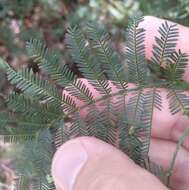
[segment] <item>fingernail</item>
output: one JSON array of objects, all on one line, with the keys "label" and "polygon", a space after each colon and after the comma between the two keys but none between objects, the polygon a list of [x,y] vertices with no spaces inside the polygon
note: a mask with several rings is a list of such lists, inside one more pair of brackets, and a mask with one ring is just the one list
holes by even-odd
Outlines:
[{"label": "fingernail", "polygon": [[58,189],[63,190],[72,190],[74,186],[74,184],[82,168],[85,164],[87,161],[88,156],[86,151],[83,146],[79,140],[71,140],[66,143],[60,147],[56,153],[55,153],[52,164],[52,174],[56,185]]}]

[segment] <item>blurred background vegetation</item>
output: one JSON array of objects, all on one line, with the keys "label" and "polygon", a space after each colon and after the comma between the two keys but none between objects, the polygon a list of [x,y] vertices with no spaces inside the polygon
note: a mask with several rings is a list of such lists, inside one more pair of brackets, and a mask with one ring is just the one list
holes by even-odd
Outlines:
[{"label": "blurred background vegetation", "polygon": [[[32,38],[38,38],[45,42],[58,56],[63,57],[60,64],[69,64],[77,73],[77,68],[74,68],[69,56],[65,53],[64,40],[66,29],[69,25],[80,25],[83,29],[87,22],[93,20],[99,23],[99,25],[105,25],[113,39],[115,48],[119,49],[119,45],[124,41],[124,34],[129,18],[137,14],[158,16],[158,17],[170,19],[184,25],[189,26],[189,0],[108,0],[0,0],[0,56],[8,61],[14,68],[27,67],[34,69],[31,61],[27,58],[25,50],[25,42]],[[0,189],[6,189],[6,185],[1,185],[7,183],[8,183],[13,175],[9,169],[12,168],[12,159],[9,159],[11,154],[9,146],[0,145]],[[10,86],[6,81],[4,73],[0,70],[0,111],[5,110],[6,108],[5,96],[15,87]]]}]

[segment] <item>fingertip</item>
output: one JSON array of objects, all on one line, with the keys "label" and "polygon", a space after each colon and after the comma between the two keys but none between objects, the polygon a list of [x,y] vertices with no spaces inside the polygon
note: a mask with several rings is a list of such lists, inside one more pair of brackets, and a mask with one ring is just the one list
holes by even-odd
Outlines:
[{"label": "fingertip", "polygon": [[81,190],[85,189],[90,190],[115,190],[113,189],[120,190],[129,189],[135,190],[139,188],[139,186],[141,190],[151,189],[155,190],[158,189],[167,190],[159,181],[159,180],[149,173],[143,169],[138,166],[123,153],[117,149],[110,145],[100,140],[90,137],[81,137],[69,141],[60,147],[54,157],[52,165],[52,173],[55,183],[57,186],[58,190]]}]

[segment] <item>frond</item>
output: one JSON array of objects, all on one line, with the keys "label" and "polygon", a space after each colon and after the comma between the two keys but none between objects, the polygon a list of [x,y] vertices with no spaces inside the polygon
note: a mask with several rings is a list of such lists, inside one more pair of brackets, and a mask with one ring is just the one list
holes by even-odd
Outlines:
[{"label": "frond", "polygon": [[22,175],[18,176],[18,177],[15,181],[13,186],[13,190],[28,190],[30,183],[29,178],[23,175]]},{"label": "frond", "polygon": [[43,62],[39,65],[40,67],[41,68],[45,70],[56,84],[61,85],[59,86],[64,87],[70,83],[76,80],[77,78],[71,70],[72,69],[69,69],[67,65],[65,65],[62,67],[60,66],[56,63],[54,63],[53,56],[49,61]]},{"label": "frond", "polygon": [[153,162],[148,158],[146,164],[145,162],[146,166],[145,168],[147,169],[147,170],[158,178],[159,178],[160,181],[165,184],[165,183],[167,179],[166,172],[163,168],[162,166],[158,165],[157,164]]},{"label": "frond", "polygon": [[63,101],[62,107],[65,113],[66,112],[70,112],[76,109],[77,107],[75,102],[71,96],[63,94],[62,97],[62,103]]},{"label": "frond", "polygon": [[73,85],[71,84],[66,87],[66,89],[69,93],[71,95],[81,100],[86,102],[90,102],[94,101],[92,93],[88,87],[82,82],[83,81],[79,79],[76,81],[74,81]]},{"label": "frond", "polygon": [[91,54],[88,48],[87,41],[83,33],[76,27],[75,28],[71,28],[69,29],[67,34],[66,35],[66,43],[69,50],[75,63],[77,63],[78,67],[80,71],[85,77],[85,78],[90,79],[89,81],[95,88],[101,92],[101,94],[108,94],[110,93],[110,89],[109,84],[105,78],[105,77],[102,72],[98,63],[99,62],[95,62],[95,57],[91,57],[90,54]]},{"label": "frond", "polygon": [[[45,69],[53,80],[62,86],[67,85],[67,91],[70,91],[70,94],[82,100],[86,101],[90,101],[93,99],[91,93],[84,83],[82,83],[81,80],[77,79],[69,69],[65,66],[61,69],[57,64],[53,62],[53,59],[51,62],[51,58],[46,56],[47,52],[47,50],[45,46],[43,46],[41,42],[37,41],[31,41],[28,45],[28,49],[30,50],[30,54],[31,56],[36,58],[37,56],[37,61],[41,60],[40,61],[40,66]],[[77,51],[84,42],[78,39],[78,42],[75,38],[76,32],[75,34],[73,29],[73,33],[67,34],[67,42],[69,45],[69,47],[73,52],[75,47]],[[75,102],[68,96],[63,95],[62,99],[63,103],[62,105],[65,111],[71,111],[71,110],[76,108]],[[84,55],[81,56],[85,57],[79,61],[78,62],[84,67],[80,66],[88,73],[90,72],[86,68],[90,69],[91,71],[91,75],[96,76],[98,72],[96,72],[94,68],[90,64],[88,65],[85,64],[85,60],[84,58],[89,55],[81,51]],[[98,87],[101,86],[101,90],[106,91],[106,93],[110,91],[108,87],[108,83],[103,81],[99,80],[97,85],[97,82],[93,81],[92,84],[96,84],[96,88],[100,88]],[[72,41],[77,44],[72,47]],[[77,49],[77,45],[79,46]],[[78,57],[77,60],[79,59]]]},{"label": "frond", "polygon": [[7,70],[8,79],[11,83],[12,84],[16,85],[16,87],[20,89],[26,94],[29,96],[31,96],[39,100],[47,102],[52,102],[58,104],[62,103],[61,102],[61,96],[60,96],[56,87],[52,86],[51,85],[47,80],[42,80],[36,73],[36,75],[31,71],[27,70],[29,69],[24,69],[20,71],[16,72],[15,70],[10,67]]},{"label": "frond", "polygon": [[169,58],[169,63],[167,67],[166,66],[165,76],[167,79],[171,81],[182,80],[182,78],[185,72],[187,66],[188,60],[188,55],[184,53],[183,54],[180,50],[177,52],[172,53],[170,57]]},{"label": "frond", "polygon": [[153,56],[151,60],[152,64],[159,65],[163,67],[165,67],[167,64],[168,59],[173,52],[175,52],[175,49],[178,37],[178,29],[176,25],[177,24],[168,24],[168,22],[166,21],[160,26],[158,31],[160,36],[159,37],[155,37],[156,44],[153,47]]},{"label": "frond", "polygon": [[142,89],[139,90],[135,92],[133,92],[133,94],[131,98],[129,100],[127,106],[127,111],[126,111],[129,119],[130,121],[128,122],[133,123],[140,123],[141,121],[142,114],[144,113],[144,101],[145,101],[144,97],[144,93]]},{"label": "frond", "polygon": [[[13,139],[15,138],[15,140],[17,139],[24,140],[25,137],[27,139],[30,138],[30,134],[32,136],[38,131],[42,129],[47,128],[47,121],[43,121],[45,120],[39,116],[37,119],[37,117],[25,116],[27,115],[22,116],[17,114],[11,113],[4,112],[0,113],[0,133],[2,136],[2,138]],[[28,138],[27,137],[28,135]]]},{"label": "frond", "polygon": [[126,53],[125,58],[126,56],[126,62],[128,69],[128,80],[131,82],[137,83],[138,85],[140,84],[144,84],[146,80],[147,76],[147,67],[145,61],[145,49],[144,45],[145,31],[143,28],[141,28],[138,26],[141,21],[143,21],[143,18],[135,18],[137,19],[133,19],[132,23],[128,27],[126,35],[127,35],[126,48]]},{"label": "frond", "polygon": [[36,138],[36,134],[31,134],[25,133],[27,134],[16,134],[12,135],[14,134],[8,135],[2,135],[1,133],[0,137],[0,141],[4,142],[5,143],[15,143],[13,144],[18,143],[22,143],[26,141],[30,141]]},{"label": "frond", "polygon": [[102,95],[109,95],[111,91],[111,89],[110,84],[108,80],[104,80],[98,79],[100,80],[91,80],[89,81],[92,86],[94,86],[95,89]]},{"label": "frond", "polygon": [[[64,97],[62,98],[58,91],[58,89],[54,86],[52,86],[47,80],[43,80],[37,75],[39,74],[34,74],[33,72],[28,70],[29,69],[24,69],[19,72],[17,72],[9,66],[7,66],[8,64],[6,65],[6,67],[8,78],[9,81],[24,92],[27,96],[30,96],[34,98],[35,99],[42,101],[46,103],[53,103],[54,105],[59,107],[60,105],[70,107],[68,106],[73,107],[75,108],[75,104],[74,101],[70,101],[70,99]],[[85,87],[79,83],[75,83],[79,85],[76,87],[81,87],[81,91],[84,93],[85,92],[87,92],[86,87]]]},{"label": "frond", "polygon": [[49,124],[47,120],[44,118],[40,117],[40,115],[32,116],[33,117],[25,115],[19,115],[21,116],[17,116],[17,118],[15,120],[16,125],[18,126],[13,130],[18,130],[17,133],[19,130],[23,130],[28,133],[29,132],[36,131],[36,132],[42,129],[47,128],[48,128],[48,124]]},{"label": "frond", "polygon": [[97,57],[97,61],[100,62],[101,67],[103,68],[105,73],[108,75],[108,79],[115,81],[115,85],[121,88],[125,89],[127,86],[127,84],[125,80],[125,73],[124,73],[121,65],[120,62],[118,54],[112,49],[109,41],[110,37],[108,33],[104,30],[99,30],[99,27],[94,23],[89,23],[87,27],[87,31],[88,37],[89,38],[92,45],[92,47],[95,51],[96,55],[94,56]]},{"label": "frond", "polygon": [[167,86],[170,88],[174,88],[176,90],[188,91],[189,90],[189,86],[188,82],[182,81],[184,80],[180,80],[178,81],[174,81]]},{"label": "frond", "polygon": [[[146,92],[143,92],[143,90],[136,91],[131,97],[128,102],[126,106],[126,110],[124,115],[120,118],[121,122],[119,129],[120,128],[121,128],[120,135],[120,140],[119,145],[120,143],[120,148],[125,152],[137,163],[143,167],[144,167],[144,161],[146,157],[147,159],[148,154],[151,135],[152,119],[154,106],[158,109],[161,109],[161,98],[156,89],[153,89]],[[125,109],[125,105],[124,108],[122,109]]]},{"label": "frond", "polygon": [[28,42],[27,42],[26,46],[29,56],[38,64],[40,68],[44,69],[49,75],[55,83],[63,87],[64,87],[71,82],[77,79],[73,72],[69,69],[67,65],[65,65],[62,67],[58,64],[58,60],[57,56],[52,53],[53,52],[48,51],[48,49],[41,41],[36,39],[33,39]]},{"label": "frond", "polygon": [[146,159],[148,156],[150,144],[151,138],[151,137],[152,120],[154,108],[161,110],[162,104],[161,96],[159,94],[158,90],[155,88],[152,89],[147,91],[144,95],[144,101],[143,106],[144,108],[141,119],[141,127],[138,132],[138,135],[142,143],[141,149],[142,151],[142,155],[143,159]]},{"label": "frond", "polygon": [[58,146],[59,148],[62,144],[70,139],[70,132],[69,127],[65,124],[63,120],[59,120],[61,121],[57,121],[55,127],[54,125],[52,129],[51,127],[52,141],[56,149],[58,149]]},{"label": "frond", "polygon": [[104,134],[105,139],[101,139],[107,142],[111,144],[114,145],[116,144],[117,134],[116,136],[117,131],[116,116],[115,112],[114,107],[113,99],[112,98],[108,98],[102,102],[102,107],[104,107],[104,108],[100,114],[101,120],[101,121],[103,124],[103,128],[101,129]]},{"label": "frond", "polygon": [[96,67],[96,66],[90,57],[90,53],[87,45],[87,41],[85,37],[81,31],[76,27],[72,28],[68,28],[68,34],[67,32],[65,42],[70,53],[72,57],[74,62],[77,63],[78,67],[80,71],[85,77],[86,78],[93,80],[94,80],[100,77],[98,77],[99,72],[97,72]]},{"label": "frond", "polygon": [[[51,174],[51,161],[54,153],[62,144],[71,139],[81,136],[93,136],[102,140],[120,149],[125,153],[139,165],[145,168],[163,180],[166,178],[165,173],[161,167],[151,162],[148,156],[151,137],[151,132],[153,113],[154,109],[162,110],[162,101],[159,91],[155,88],[168,87],[167,97],[169,101],[169,107],[172,114],[175,114],[181,111],[184,115],[189,115],[189,98],[181,88],[189,89],[189,85],[182,80],[188,61],[188,56],[180,51],[176,52],[175,49],[178,36],[178,29],[175,24],[169,24],[165,21],[158,30],[159,36],[154,39],[156,43],[153,47],[153,56],[149,67],[156,72],[155,75],[161,76],[159,81],[149,77],[150,75],[145,59],[145,48],[144,44],[145,32],[139,25],[143,18],[136,18],[130,24],[127,31],[127,38],[125,59],[126,65],[121,65],[119,54],[111,47],[110,36],[104,29],[99,29],[98,25],[91,23],[87,24],[86,34],[76,27],[68,29],[65,42],[74,61],[85,79],[80,79],[71,71],[67,65],[61,66],[59,64],[57,56],[50,52],[46,46],[38,40],[31,39],[26,45],[29,56],[38,67],[46,72],[51,81],[43,80],[39,73],[36,74],[29,69],[23,69],[18,72],[8,65],[4,60],[0,59],[0,68],[5,71],[11,84],[20,89],[22,93],[14,93],[9,95],[7,99],[8,112],[4,111],[0,113],[0,141],[12,143],[18,143],[19,149],[16,155],[16,167],[21,176],[15,186],[16,190],[24,190],[30,188],[37,190],[56,190]],[[91,84],[100,96],[95,99],[93,91],[88,84]],[[127,89],[128,82],[135,83],[137,86],[131,89]],[[87,110],[87,116],[83,117],[80,112]],[[125,73],[123,67],[128,66],[128,72]],[[76,101],[82,102],[81,107],[77,106]],[[67,93],[60,94],[63,88]],[[116,86],[115,92],[111,91]]]},{"label": "frond", "polygon": [[37,176],[33,178],[31,183],[32,189],[33,190],[56,190],[56,188],[52,178],[50,175],[47,175],[44,177]]},{"label": "frond", "polygon": [[85,119],[87,124],[90,129],[90,133],[92,137],[93,136],[105,141],[107,137],[107,127],[108,127],[103,121],[103,117],[102,119],[101,114],[96,105],[91,105],[88,107],[87,114],[86,119]]},{"label": "frond", "polygon": [[143,158],[141,155],[141,149],[142,143],[138,137],[137,138],[137,134],[136,130],[140,127],[136,125],[134,126],[128,123],[128,120],[124,119],[125,120],[120,123],[122,124],[119,124],[120,129],[119,136],[119,148],[125,153],[136,163],[142,166],[143,166]]},{"label": "frond", "polygon": [[119,113],[117,114],[120,118],[118,119],[122,120],[123,119],[122,116],[125,117],[126,113],[126,103],[127,105],[126,100],[126,95],[127,97],[126,93],[122,93],[124,94],[118,95],[114,98],[116,98],[114,103],[114,107],[115,113]]},{"label": "frond", "polygon": [[24,146],[17,155],[16,162],[17,171],[22,174],[26,176],[45,176],[50,173],[50,167],[53,153],[52,144],[52,140],[51,135],[48,129],[47,129],[39,131],[36,139],[31,141],[25,141]]},{"label": "frond", "polygon": [[44,62],[47,57],[49,52],[48,49],[40,40],[36,39],[31,39],[30,41],[26,42],[26,49],[28,54],[34,61],[34,62],[38,64],[39,63],[40,63]]},{"label": "frond", "polygon": [[34,190],[41,190],[42,189],[42,185],[44,180],[44,177],[38,176],[34,176],[33,178],[32,176],[31,183],[31,189]]},{"label": "frond", "polygon": [[[113,102],[109,99],[111,98],[107,98],[106,100],[101,103],[103,105],[98,105],[98,108],[95,104],[88,106],[87,114],[88,113],[85,119],[85,120],[87,127],[88,135],[96,137],[108,143],[115,145],[117,137],[116,133],[117,127],[115,123],[115,118],[113,110]],[[99,107],[100,107],[104,110],[103,111],[99,111]]]},{"label": "frond", "polygon": [[189,107],[189,96],[185,95],[182,90],[178,90],[170,89],[167,95],[167,97],[169,101],[169,108],[172,114],[177,114],[175,113],[181,112],[185,114],[186,113],[188,113]]},{"label": "frond", "polygon": [[45,103],[47,104],[41,103],[39,102],[34,99],[23,94],[19,94],[13,93],[9,95],[7,100],[7,104],[9,108],[10,109],[14,112],[19,113],[23,113],[21,114],[29,116],[31,117],[35,117],[37,120],[36,116],[37,117],[39,114],[41,118],[42,119],[47,122],[52,120],[53,119],[57,118],[60,114],[62,108],[60,104],[58,109],[58,104],[56,107],[51,104]]},{"label": "frond", "polygon": [[80,114],[81,113],[77,112],[73,114],[72,117],[71,125],[67,127],[70,129],[68,129],[70,134],[70,137],[73,138],[81,136],[89,136],[89,132],[86,124],[84,120],[84,118],[83,120],[80,116]]},{"label": "frond", "polygon": [[56,190],[56,188],[53,182],[49,183],[43,183],[41,189],[39,190]]}]

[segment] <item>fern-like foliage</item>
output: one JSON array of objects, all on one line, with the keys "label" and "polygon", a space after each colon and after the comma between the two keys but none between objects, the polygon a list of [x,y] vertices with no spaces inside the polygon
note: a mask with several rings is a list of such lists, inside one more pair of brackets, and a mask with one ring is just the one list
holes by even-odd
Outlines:
[{"label": "fern-like foliage", "polygon": [[177,52],[172,53],[172,54],[169,59],[169,63],[165,72],[165,76],[168,76],[167,79],[172,81],[175,82],[177,80],[182,80],[183,74],[184,76],[185,69],[187,65],[188,59],[188,55],[184,53],[183,54],[180,50]]},{"label": "fern-like foliage", "polygon": [[184,113],[188,111],[189,107],[189,96],[187,96],[187,95],[182,92],[184,91],[176,90],[172,89],[172,91],[171,89],[167,95],[168,100],[169,98],[169,106],[171,113],[175,114],[176,113],[180,112]]},{"label": "fern-like foliage", "polygon": [[93,23],[91,23],[87,25],[87,35],[91,43],[91,47],[95,50],[95,56],[97,57],[97,61],[96,65],[99,62],[104,71],[103,72],[107,74],[109,79],[113,80],[115,85],[119,88],[119,86],[124,89],[127,87],[127,82],[123,79],[125,79],[124,73],[121,67],[120,61],[117,52],[113,51],[110,41],[110,36],[106,31],[105,29],[97,29],[99,28],[97,24]]},{"label": "fern-like foliage", "polygon": [[29,183],[29,178],[22,175],[19,175],[14,184],[13,185],[13,190],[20,190],[20,189],[24,190],[28,190],[29,185],[30,181]]},{"label": "fern-like foliage", "polygon": [[164,67],[164,63],[165,65],[168,58],[169,58],[171,54],[175,51],[176,43],[178,38],[179,32],[178,34],[178,29],[176,25],[177,24],[168,24],[168,23],[166,20],[159,29],[158,31],[160,35],[160,37],[155,37],[156,44],[153,47],[153,56],[152,61],[153,63]]},{"label": "fern-like foliage", "polygon": [[141,84],[146,82],[146,77],[147,77],[146,73],[147,71],[147,67],[145,63],[145,55],[144,40],[145,32],[143,28],[138,27],[139,23],[143,20],[140,18],[136,19],[135,19],[131,22],[126,34],[127,39],[127,43],[126,58],[126,64],[128,68],[128,80],[131,82],[138,83],[136,84]]},{"label": "fern-like foliage", "polygon": [[[30,40],[26,45],[29,56],[33,63],[39,68],[38,72],[34,72],[30,69],[24,69],[17,71],[8,64],[4,60],[0,59],[0,68],[4,70],[10,83],[20,89],[20,93],[10,93],[6,100],[8,112],[0,112],[0,137],[4,142],[24,143],[23,147],[17,159],[18,172],[21,177],[17,186],[22,190],[26,189],[30,186],[32,189],[43,190],[56,190],[50,172],[50,166],[52,157],[55,151],[65,142],[73,138],[81,136],[93,136],[113,145],[121,150],[142,167],[144,167],[164,181],[166,177],[161,167],[150,162],[148,153],[150,144],[152,121],[154,108],[161,110],[162,106],[160,93],[158,88],[167,87],[167,96],[171,113],[174,114],[181,112],[188,116],[189,102],[189,97],[182,91],[189,88],[187,84],[182,80],[188,60],[187,54],[175,50],[178,34],[178,30],[176,25],[165,22],[159,27],[159,34],[155,39],[155,43],[153,47],[153,55],[150,61],[152,63],[146,65],[144,39],[145,41],[145,30],[139,26],[143,18],[135,18],[130,24],[127,31],[126,55],[121,55],[115,51],[111,45],[110,36],[105,29],[99,28],[97,24],[93,23],[87,24],[85,33],[76,26],[68,29],[66,36],[65,42],[69,52],[80,73],[85,79],[79,78],[65,63],[63,66],[57,56],[38,40],[34,39]],[[43,72],[47,73],[49,80],[43,78]],[[121,65],[119,60],[124,60],[125,64]],[[132,87],[128,87],[128,82],[132,82]],[[127,71],[122,68],[126,67]],[[62,90],[66,91],[62,94]]]},{"label": "fern-like foliage", "polygon": [[56,104],[60,104],[61,102],[61,97],[58,92],[57,89],[52,86],[51,86],[49,82],[44,80],[41,80],[37,74],[36,75],[31,71],[26,70],[28,69],[24,69],[19,72],[17,72],[13,69],[10,67],[9,66],[7,70],[8,80],[12,83],[10,84],[16,85],[16,87],[20,89],[25,93],[31,96],[33,96],[37,99],[43,101],[52,102]]},{"label": "fern-like foliage", "polygon": [[28,43],[27,41],[26,47],[28,54],[35,64],[38,64],[40,68],[47,72],[55,83],[63,87],[64,87],[72,81],[73,81],[77,78],[76,77],[70,69],[65,64],[62,68],[58,63],[59,60],[58,57],[51,52],[49,52],[47,47],[40,42],[39,40],[35,39],[31,39]]}]

